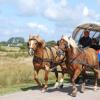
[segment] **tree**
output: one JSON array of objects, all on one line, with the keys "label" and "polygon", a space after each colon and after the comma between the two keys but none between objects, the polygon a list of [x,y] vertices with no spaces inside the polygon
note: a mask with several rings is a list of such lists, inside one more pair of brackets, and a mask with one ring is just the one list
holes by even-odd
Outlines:
[{"label": "tree", "polygon": [[10,44],[15,44],[24,43],[25,42],[24,38],[20,37],[11,37],[7,42]]},{"label": "tree", "polygon": [[54,41],[48,41],[46,44],[47,47],[55,46],[56,44],[56,42]]}]

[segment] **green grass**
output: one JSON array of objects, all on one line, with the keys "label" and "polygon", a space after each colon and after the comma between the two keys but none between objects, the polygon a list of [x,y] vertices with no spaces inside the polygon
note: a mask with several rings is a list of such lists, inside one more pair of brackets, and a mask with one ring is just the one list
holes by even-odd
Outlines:
[{"label": "green grass", "polygon": [[21,91],[27,88],[29,88],[35,86],[33,83],[25,83],[23,84],[19,84],[11,86],[0,88],[0,95],[3,95],[13,93],[19,91]]},{"label": "green grass", "polygon": [[13,52],[15,53],[9,52],[8,52],[6,56],[13,58],[24,57],[28,57],[29,56],[27,52],[23,52],[19,51],[20,52]]},{"label": "green grass", "polygon": [[[24,91],[38,89],[39,88],[35,82],[34,81],[29,83],[18,84],[11,86],[4,87],[0,88],[0,95],[2,95],[14,93],[20,91]],[[48,87],[51,86],[53,86],[55,82],[55,80],[53,77],[51,81],[49,78],[48,83]],[[69,83],[69,79],[68,76],[65,80],[66,83]]]}]

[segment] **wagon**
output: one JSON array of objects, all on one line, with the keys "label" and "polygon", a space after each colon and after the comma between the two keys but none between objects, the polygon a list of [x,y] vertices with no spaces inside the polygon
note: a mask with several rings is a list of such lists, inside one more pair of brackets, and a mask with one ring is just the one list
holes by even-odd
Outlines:
[{"label": "wagon", "polygon": [[[99,68],[100,71],[100,24],[98,23],[99,24],[95,23],[97,24],[93,23],[86,23],[81,25],[80,25],[76,27],[72,34],[72,38],[78,43],[80,38],[83,36],[83,32],[86,30],[88,30],[90,34],[91,39],[95,38],[97,43],[96,47],[97,46],[96,52],[97,51],[98,56]],[[90,73],[93,73],[89,70],[87,71],[87,75],[88,77],[86,78],[90,78],[88,79],[93,78],[93,74]],[[80,78],[78,78],[77,80],[78,82]]]}]

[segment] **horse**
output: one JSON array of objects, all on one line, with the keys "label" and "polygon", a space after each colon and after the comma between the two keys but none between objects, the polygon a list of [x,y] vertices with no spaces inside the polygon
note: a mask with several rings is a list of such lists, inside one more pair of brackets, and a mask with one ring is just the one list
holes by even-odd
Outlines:
[{"label": "horse", "polygon": [[[42,92],[46,92],[47,91],[48,83],[48,75],[50,71],[54,70],[56,78],[55,88],[59,87],[58,86],[58,85],[62,87],[63,85],[64,70],[63,72],[64,69],[65,71],[64,67],[65,65],[63,61],[64,57],[63,55],[61,59],[61,56],[60,59],[57,53],[58,49],[58,46],[54,46],[49,48],[45,46],[47,45],[46,44],[44,40],[38,35],[33,35],[35,36],[29,36],[28,46],[29,50],[29,54],[32,55],[33,55],[33,59],[34,73],[34,78],[36,82],[39,86],[42,86],[41,82],[38,80],[38,76],[40,69],[46,70],[45,71],[45,76],[44,78],[45,82],[44,86],[42,90]],[[62,77],[60,81],[60,85],[58,82],[58,74],[57,69],[58,68],[54,67],[58,65],[60,65],[62,70]]]},{"label": "horse", "polygon": [[77,89],[75,81],[80,74],[82,74],[83,78],[83,81],[81,85],[81,92],[84,93],[85,87],[85,82],[87,75],[86,77],[86,73],[87,69],[91,69],[94,72],[95,78],[94,90],[97,90],[97,86],[98,72],[98,68],[99,64],[98,63],[98,59],[97,54],[95,50],[91,48],[80,49],[78,46],[78,45],[73,38],[69,37],[68,37],[65,35],[64,37],[63,35],[59,41],[59,49],[63,51],[64,52],[65,52],[66,61],[65,61],[68,72],[70,76],[72,85],[72,90],[71,95],[74,97],[76,97],[77,93]]}]

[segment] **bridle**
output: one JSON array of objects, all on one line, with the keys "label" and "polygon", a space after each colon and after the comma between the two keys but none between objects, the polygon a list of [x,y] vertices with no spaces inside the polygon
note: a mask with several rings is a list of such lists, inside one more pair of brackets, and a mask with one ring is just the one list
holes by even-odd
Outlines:
[{"label": "bridle", "polygon": [[[29,39],[29,42],[27,44],[29,56],[30,54],[31,56],[30,52],[33,53],[31,52],[35,52],[38,44],[38,41],[35,39]],[[36,44],[36,48],[30,48],[29,43],[31,40],[37,41],[36,42],[35,46]]]},{"label": "bridle", "polygon": [[60,46],[60,42],[63,40],[64,41],[64,45],[63,43],[64,47],[62,51],[64,51],[62,52],[67,51],[65,50],[71,47],[71,45],[63,39],[59,40],[58,42],[58,45],[61,50]]}]

